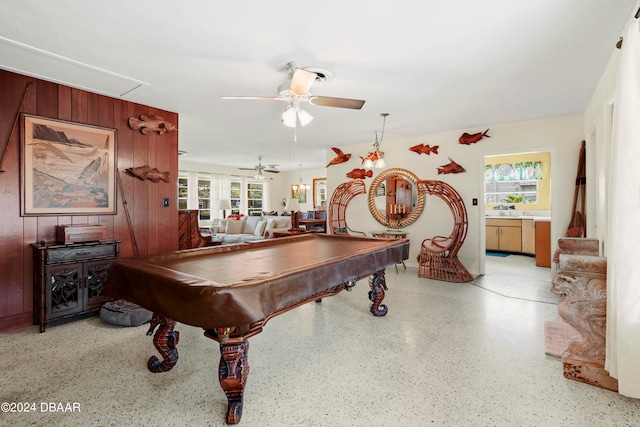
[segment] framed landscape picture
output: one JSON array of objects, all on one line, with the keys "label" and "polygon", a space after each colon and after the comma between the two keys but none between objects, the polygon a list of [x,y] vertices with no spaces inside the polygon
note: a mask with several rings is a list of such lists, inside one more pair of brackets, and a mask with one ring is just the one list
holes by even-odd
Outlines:
[{"label": "framed landscape picture", "polygon": [[21,154],[21,182],[22,192],[21,215],[26,216],[59,215],[107,215],[116,213],[116,172],[115,168],[116,148],[116,130],[22,114],[21,126],[22,135]]}]

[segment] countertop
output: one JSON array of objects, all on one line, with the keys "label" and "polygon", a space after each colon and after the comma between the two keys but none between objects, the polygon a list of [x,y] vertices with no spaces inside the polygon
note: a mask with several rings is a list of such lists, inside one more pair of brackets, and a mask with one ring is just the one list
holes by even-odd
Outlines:
[{"label": "countertop", "polygon": [[508,219],[517,220],[515,219],[522,220],[532,220],[540,222],[550,222],[551,218],[547,216],[533,216],[527,215],[513,216],[505,215],[501,216],[497,215],[486,215],[486,219],[505,219],[510,220]]}]

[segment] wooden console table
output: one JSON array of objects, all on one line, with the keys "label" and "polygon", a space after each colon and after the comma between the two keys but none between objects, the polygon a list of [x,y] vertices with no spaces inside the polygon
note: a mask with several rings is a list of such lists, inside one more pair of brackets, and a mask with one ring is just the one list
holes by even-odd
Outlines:
[{"label": "wooden console table", "polygon": [[33,310],[34,324],[40,324],[40,333],[44,332],[48,323],[66,319],[86,317],[98,311],[104,303],[113,299],[103,295],[102,291],[107,279],[110,266],[117,258],[119,241],[111,240],[107,241],[70,244],[62,244],[48,243],[32,244],[34,261],[34,306]]}]

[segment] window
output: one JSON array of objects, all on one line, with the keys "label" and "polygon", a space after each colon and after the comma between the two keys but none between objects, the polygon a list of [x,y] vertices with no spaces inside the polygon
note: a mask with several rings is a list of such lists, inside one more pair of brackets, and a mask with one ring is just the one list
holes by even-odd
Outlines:
[{"label": "window", "polygon": [[231,212],[232,216],[240,213],[240,207],[242,191],[242,181],[232,180],[231,183],[231,192],[230,196]]},{"label": "window", "polygon": [[211,181],[208,179],[199,178],[197,182],[198,190],[198,201],[199,219],[202,221],[206,221],[211,219]]},{"label": "window", "polygon": [[178,181],[178,209],[184,210],[188,208],[188,177],[179,176]]},{"label": "window", "polygon": [[259,216],[262,214],[263,202],[263,182],[249,182],[247,185],[247,191],[248,213],[249,216]]},{"label": "window", "polygon": [[498,204],[503,202],[512,204],[527,203],[534,204],[538,202],[538,181],[542,179],[542,173],[541,162],[537,161],[524,161],[526,162],[508,163],[504,163],[489,165],[485,165],[485,204]]}]

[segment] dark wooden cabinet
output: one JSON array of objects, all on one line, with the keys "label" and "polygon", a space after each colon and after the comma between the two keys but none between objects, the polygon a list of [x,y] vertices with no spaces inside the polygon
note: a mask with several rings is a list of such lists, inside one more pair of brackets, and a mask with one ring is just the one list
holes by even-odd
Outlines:
[{"label": "dark wooden cabinet", "polygon": [[90,315],[99,310],[103,304],[112,299],[103,295],[102,291],[107,279],[109,268],[118,255],[118,247],[119,241],[111,240],[107,241],[72,244],[32,244],[34,260],[34,324],[40,324],[40,332],[44,332],[48,324],[57,321]]}]

